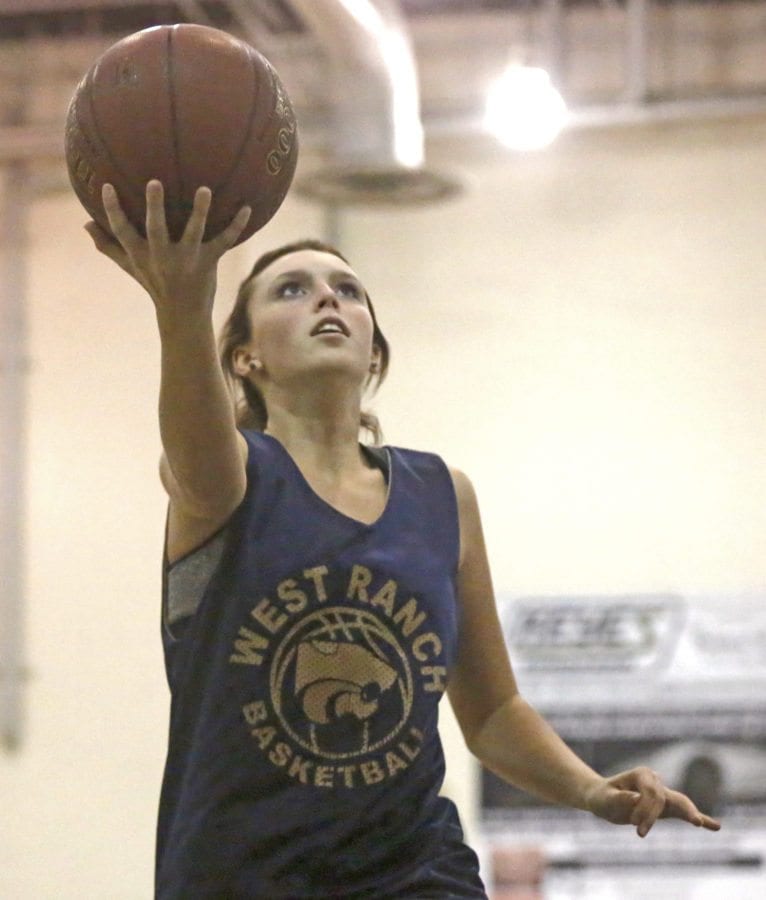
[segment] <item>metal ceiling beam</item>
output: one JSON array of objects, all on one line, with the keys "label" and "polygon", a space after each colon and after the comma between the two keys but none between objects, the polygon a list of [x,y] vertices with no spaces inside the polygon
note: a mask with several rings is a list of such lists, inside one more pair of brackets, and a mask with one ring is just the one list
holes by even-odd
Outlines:
[{"label": "metal ceiling beam", "polygon": [[119,2],[110,2],[110,0],[0,0],[0,13],[9,14],[27,14],[69,12],[73,10],[86,10],[108,7],[124,7],[146,5],[152,0],[119,0]]},{"label": "metal ceiling beam", "polygon": [[[722,97],[696,100],[660,101],[645,103],[616,103],[590,106],[570,109],[565,130],[580,130],[630,127],[679,122],[741,118],[751,116],[766,116],[766,96],[736,98]],[[476,137],[486,133],[481,115],[465,114],[454,116],[444,115],[424,118],[427,137],[434,139],[464,137]]]},{"label": "metal ceiling beam", "polygon": [[[567,128],[587,129],[634,126],[644,124],[690,121],[696,119],[719,119],[758,115],[766,115],[766,96],[730,98],[724,96],[697,100],[659,101],[648,103],[620,103],[596,105],[571,109]],[[31,126],[0,126],[0,165],[16,161],[61,162],[63,150],[62,125]],[[463,136],[476,136],[484,131],[481,115],[465,113],[457,115],[443,114],[423,117],[426,139],[450,138]],[[307,147],[318,148],[322,142],[322,127],[316,123],[310,128],[302,118],[302,139]]]}]

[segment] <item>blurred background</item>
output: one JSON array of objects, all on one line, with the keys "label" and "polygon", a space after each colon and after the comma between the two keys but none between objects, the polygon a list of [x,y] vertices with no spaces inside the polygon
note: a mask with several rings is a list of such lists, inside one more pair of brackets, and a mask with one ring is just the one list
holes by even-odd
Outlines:
[{"label": "blurred background", "polygon": [[766,195],[766,3],[743,0],[188,0],[160,3],[99,0],[0,0],[0,824],[0,898],[150,898],[155,817],[165,746],[168,703],[159,634],[160,568],[165,502],[156,473],[160,449],[156,420],[159,350],[150,301],[126,276],[93,250],[63,160],[63,130],[68,102],[80,78],[108,45],[155,23],[195,22],[221,28],[254,44],[277,68],[297,111],[302,148],[294,186],[274,220],[221,264],[218,317],[224,319],[238,284],[259,252],[296,237],[320,236],[340,245],[369,289],[394,354],[390,378],[373,402],[389,443],[437,451],[472,477],[480,499],[502,621],[522,689],[584,757],[606,773],[644,760],[725,821],[718,836],[660,823],[648,838],[533,802],[482,772],[466,752],[445,702],[443,728],[449,763],[446,790],[455,798],[494,898],[762,898],[766,887],[766,379],[763,224]]}]

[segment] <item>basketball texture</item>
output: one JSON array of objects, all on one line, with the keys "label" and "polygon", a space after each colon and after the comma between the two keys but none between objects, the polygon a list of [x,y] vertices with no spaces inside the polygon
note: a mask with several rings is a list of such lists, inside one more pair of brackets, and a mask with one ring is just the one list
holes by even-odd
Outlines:
[{"label": "basketball texture", "polygon": [[197,187],[208,186],[213,194],[205,235],[207,241],[225,228],[244,204],[252,207],[251,218],[239,239],[240,243],[269,221],[283,201],[294,175],[298,150],[296,120],[288,97],[273,66],[251,46],[218,29],[188,23],[144,29],[114,44],[94,64],[78,85],[68,110],[64,147],[70,180],[78,197],[92,218],[105,230],[110,231],[100,196],[103,183],[113,183],[129,221],[145,235],[145,186],[150,179],[158,179],[164,184],[166,215],[171,239],[179,240],[189,216]]}]

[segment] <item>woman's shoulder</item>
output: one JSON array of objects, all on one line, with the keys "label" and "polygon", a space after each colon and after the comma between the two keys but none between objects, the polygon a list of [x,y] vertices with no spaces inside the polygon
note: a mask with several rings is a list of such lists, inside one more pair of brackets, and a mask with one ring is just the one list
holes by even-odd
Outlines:
[{"label": "woman's shoulder", "polygon": [[261,430],[239,427],[238,434],[247,447],[261,448],[268,445],[267,435]]},{"label": "woman's shoulder", "polygon": [[443,466],[448,466],[442,456],[436,452],[408,447],[387,444],[379,447],[370,447],[369,450],[376,450],[380,452],[388,452],[392,455],[413,463],[435,464],[439,463]]},{"label": "woman's shoulder", "polygon": [[369,447],[368,449],[374,452],[388,452],[408,462],[439,467],[449,472],[452,477],[463,482],[469,481],[468,477],[462,470],[455,466],[439,453],[432,451],[415,448],[392,445],[385,445],[378,447]]},{"label": "woman's shoulder", "polygon": [[257,467],[265,462],[271,463],[285,452],[278,440],[260,430],[239,428],[238,432],[241,446],[243,451],[245,464],[250,468]]},{"label": "woman's shoulder", "polygon": [[392,456],[401,460],[405,465],[418,472],[437,472],[444,476],[448,476],[454,488],[459,505],[475,502],[475,492],[470,478],[465,472],[448,461],[440,454],[432,451],[387,445],[380,448],[369,448],[384,452],[388,451]]}]

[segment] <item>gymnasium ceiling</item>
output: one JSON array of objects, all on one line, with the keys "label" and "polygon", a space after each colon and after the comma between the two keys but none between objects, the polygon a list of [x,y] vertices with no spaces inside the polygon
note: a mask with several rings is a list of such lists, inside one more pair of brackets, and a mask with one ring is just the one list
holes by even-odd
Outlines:
[{"label": "gymnasium ceiling", "polygon": [[[604,125],[656,118],[746,114],[766,111],[766,1],[758,0],[401,0],[400,5],[414,47],[420,81],[422,114],[427,136],[467,137],[478,135],[486,86],[510,60],[548,67],[580,125]],[[59,146],[64,113],[75,84],[97,55],[120,37],[153,24],[190,21],[221,27],[252,42],[276,65],[296,106],[303,131],[320,140],[331,111],[323,77],[324,51],[290,0],[176,0],[170,3],[133,0],[0,0],[0,161],[20,154],[41,155],[45,146]]]}]

